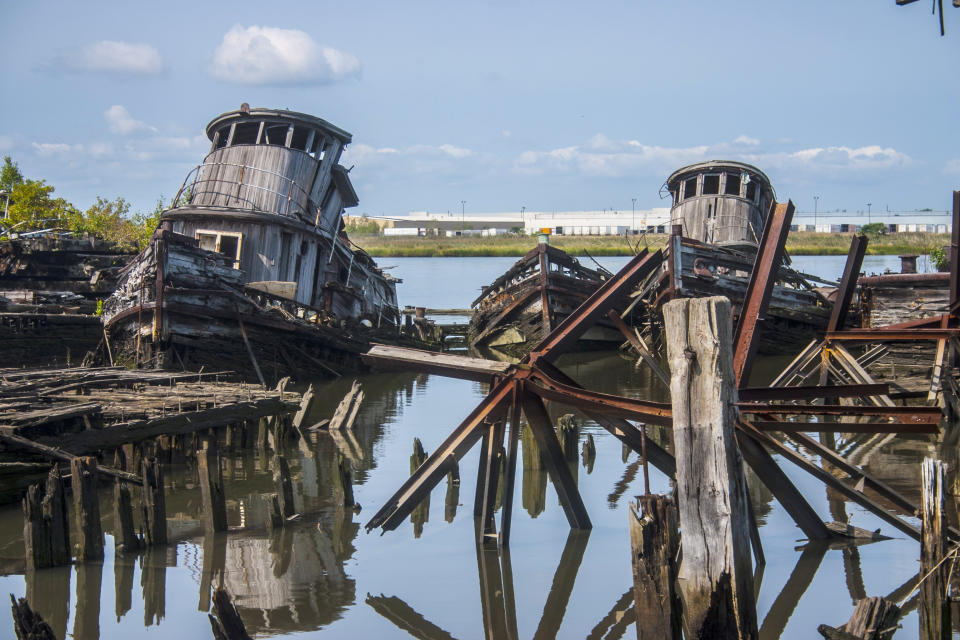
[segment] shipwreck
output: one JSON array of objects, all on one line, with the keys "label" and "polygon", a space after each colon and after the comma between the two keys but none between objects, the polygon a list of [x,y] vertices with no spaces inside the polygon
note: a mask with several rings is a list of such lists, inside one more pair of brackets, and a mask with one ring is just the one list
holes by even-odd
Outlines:
[{"label": "shipwreck", "polygon": [[320,118],[297,112],[244,106],[216,117],[205,128],[212,147],[203,162],[188,174],[171,208],[162,214],[159,227],[147,248],[121,273],[116,292],[106,302],[103,315],[109,338],[110,359],[133,365],[195,369],[206,364],[254,372],[261,381],[286,375],[336,373],[356,367],[369,339],[396,336],[399,323],[395,286],[398,281],[379,269],[371,257],[350,242],[341,219],[344,209],[358,205],[357,195],[339,158],[352,135]]}]

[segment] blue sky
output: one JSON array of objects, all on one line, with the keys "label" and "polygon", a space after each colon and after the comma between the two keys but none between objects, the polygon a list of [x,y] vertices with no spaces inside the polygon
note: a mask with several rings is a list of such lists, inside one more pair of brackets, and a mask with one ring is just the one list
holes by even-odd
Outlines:
[{"label": "blue sky", "polygon": [[949,208],[952,189],[960,188],[959,86],[960,10],[945,2],[947,36],[942,38],[927,1],[899,7],[891,0],[809,0],[805,2],[542,2],[504,3],[234,2],[6,2],[1,20],[0,54],[3,60],[0,153],[12,155],[28,178],[46,178],[62,196],[85,208],[98,196],[128,198],[136,209],[150,209],[161,194],[169,198],[209,148],[202,129],[213,116],[241,105],[287,108],[320,116],[352,133],[354,141],[343,156],[361,200],[356,213],[395,215],[412,210],[469,211],[628,209],[663,206],[658,189],[670,171],[697,160],[725,158],[751,162],[770,175],[780,200],[793,199],[800,211],[812,210],[816,193],[820,211],[874,209]]}]

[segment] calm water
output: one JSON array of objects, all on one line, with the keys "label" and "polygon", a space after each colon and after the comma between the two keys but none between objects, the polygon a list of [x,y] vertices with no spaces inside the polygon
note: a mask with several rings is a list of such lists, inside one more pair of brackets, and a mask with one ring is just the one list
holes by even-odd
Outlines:
[{"label": "calm water", "polygon": [[[263,495],[273,491],[267,461],[251,454],[233,456],[224,463],[231,532],[205,540],[197,519],[201,501],[192,465],[181,461],[168,469],[167,509],[176,543],[136,559],[114,557],[109,534],[105,561],[23,575],[22,519],[18,505],[0,509],[1,588],[20,597],[26,593],[61,638],[210,638],[208,585],[224,581],[250,630],[259,636],[311,636],[318,630],[333,638],[406,638],[402,625],[415,624],[422,630],[438,628],[458,639],[485,636],[484,606],[513,591],[520,637],[632,637],[636,634],[623,612],[630,604],[631,581],[626,502],[644,488],[637,454],[625,455],[619,441],[589,422],[581,428],[580,440],[592,433],[598,450],[593,470],[577,465],[577,481],[595,528],[587,535],[572,535],[544,471],[519,468],[511,551],[507,563],[475,549],[472,510],[478,455],[475,448],[461,461],[459,499],[448,504],[445,480],[431,494],[428,519],[417,532],[410,521],[382,536],[361,527],[409,475],[409,456],[416,436],[431,453],[484,395],[483,385],[426,375],[376,374],[361,377],[367,397],[355,428],[355,497],[364,508],[359,515],[333,508],[329,461],[336,446],[326,433],[286,451],[294,475],[296,503],[304,518],[272,539],[266,532]],[[854,601],[866,595],[889,595],[911,579],[918,570],[919,546],[868,513],[835,497],[818,482],[783,461],[784,468],[824,520],[845,518],[865,529],[880,528],[894,539],[864,546],[832,549],[805,545],[801,533],[755,477],[748,477],[766,557],[757,603],[762,638],[812,638],[819,623],[838,625],[849,617]],[[513,258],[423,259],[383,259],[401,279],[400,303],[466,308],[484,285],[513,262]],[[926,438],[883,438],[845,443],[873,473],[915,499],[919,482],[919,461],[936,450]],[[580,354],[560,363],[570,375],[595,389],[648,398],[663,398],[664,391],[648,374],[617,354]],[[839,278],[844,257],[794,258],[796,268],[827,278]],[[329,417],[351,381],[324,383],[314,418]],[[917,638],[916,612],[910,612],[896,638]],[[867,272],[899,267],[895,258],[868,259]],[[651,466],[652,491],[669,492],[669,481]],[[600,261],[613,271],[627,259],[607,258]],[[110,506],[104,501],[104,528],[111,530]],[[0,637],[13,637],[10,625],[0,623]],[[780,363],[764,363],[772,371]]]}]

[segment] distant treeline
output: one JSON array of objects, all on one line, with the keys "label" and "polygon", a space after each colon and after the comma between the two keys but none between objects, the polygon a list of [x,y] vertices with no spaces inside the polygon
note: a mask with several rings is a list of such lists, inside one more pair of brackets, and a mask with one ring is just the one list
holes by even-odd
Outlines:
[{"label": "distant treeline", "polygon": [[6,211],[6,217],[0,220],[0,239],[9,238],[11,234],[47,229],[54,229],[92,235],[121,247],[143,249],[157,226],[161,212],[169,207],[160,197],[153,211],[130,213],[130,204],[121,197],[111,200],[98,196],[93,204],[85,210],[81,210],[63,198],[54,196],[55,188],[42,179],[26,179],[10,156],[5,156],[0,171],[0,188],[4,193],[0,198],[0,216]]}]

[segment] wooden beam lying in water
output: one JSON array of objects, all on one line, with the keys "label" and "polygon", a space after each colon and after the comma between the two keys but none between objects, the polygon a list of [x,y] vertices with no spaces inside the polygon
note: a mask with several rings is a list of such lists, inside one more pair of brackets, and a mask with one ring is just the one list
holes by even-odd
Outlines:
[{"label": "wooden beam lying in water", "polygon": [[459,355],[378,344],[374,344],[362,357],[363,361],[377,369],[402,369],[406,371],[417,371],[482,382],[489,382],[493,376],[505,375],[513,368],[512,364]]}]

